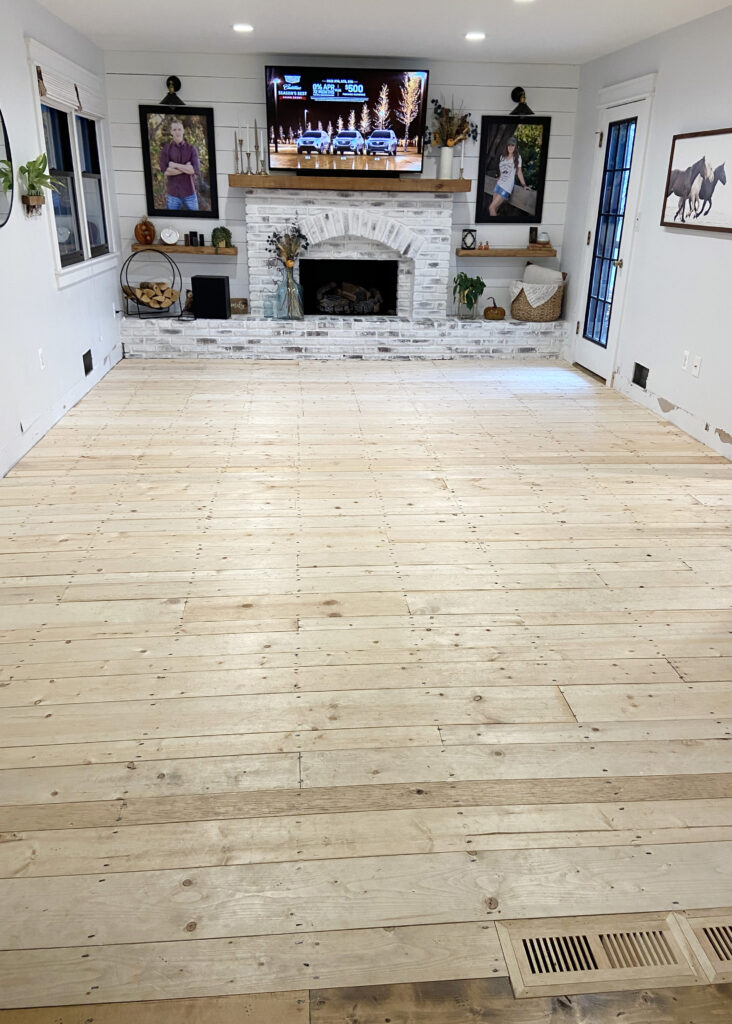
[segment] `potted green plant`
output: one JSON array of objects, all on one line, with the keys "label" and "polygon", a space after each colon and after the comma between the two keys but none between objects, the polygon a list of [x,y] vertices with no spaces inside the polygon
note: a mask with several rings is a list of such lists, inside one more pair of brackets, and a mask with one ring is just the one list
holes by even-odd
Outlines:
[{"label": "potted green plant", "polygon": [[42,206],[45,202],[44,189],[48,188],[54,191],[58,191],[58,186],[62,184],[62,180],[50,176],[47,172],[47,155],[43,153],[19,167],[19,175],[26,194],[21,197],[23,202],[26,207]]},{"label": "potted green plant", "polygon": [[232,235],[230,230],[223,226],[219,226],[213,229],[211,237],[212,244],[217,250],[221,248],[230,248],[232,244]]},{"label": "potted green plant", "polygon": [[457,300],[458,306],[458,317],[466,319],[474,319],[477,313],[477,303],[485,288],[485,282],[479,277],[470,278],[465,272],[459,272],[453,279],[453,298]]}]

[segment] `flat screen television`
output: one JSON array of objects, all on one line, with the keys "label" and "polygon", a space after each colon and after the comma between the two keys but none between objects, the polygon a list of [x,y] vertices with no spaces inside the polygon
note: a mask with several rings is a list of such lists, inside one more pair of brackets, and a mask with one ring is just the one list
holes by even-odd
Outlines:
[{"label": "flat screen television", "polygon": [[270,168],[317,174],[395,174],[422,172],[428,77],[428,71],[413,70],[304,67],[302,66],[266,66],[268,152]]}]

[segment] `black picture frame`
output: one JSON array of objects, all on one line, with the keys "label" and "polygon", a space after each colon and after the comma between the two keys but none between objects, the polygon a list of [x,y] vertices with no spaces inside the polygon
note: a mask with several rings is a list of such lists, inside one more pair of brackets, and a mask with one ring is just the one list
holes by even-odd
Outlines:
[{"label": "black picture frame", "polygon": [[[203,107],[176,107],[157,105],[139,105],[139,113],[142,151],[148,216],[181,217],[203,219],[219,219],[213,108]],[[186,196],[174,195],[173,200],[181,199],[180,205],[169,205],[170,186],[166,185],[166,177],[161,169],[161,162],[164,158],[164,147],[173,140],[171,133],[172,122],[180,122],[183,126],[183,142],[195,150],[196,159],[189,161],[193,166],[197,161],[198,169],[191,177],[197,208],[192,205],[189,192]],[[182,185],[174,191],[184,190]],[[181,175],[172,175],[170,180]]]},{"label": "black picture frame", "polygon": [[[506,223],[539,224],[542,218],[551,123],[551,118],[536,116],[484,115],[481,119],[481,130],[479,146],[479,164],[475,221],[479,223]],[[517,171],[514,177],[515,185],[509,190],[510,198],[499,197],[494,214],[490,213],[499,174],[499,160],[506,157],[506,145],[511,137],[516,137],[521,161],[520,171],[528,187],[524,188],[520,183]]]},{"label": "black picture frame", "polygon": [[14,170],[11,151],[7,129],[1,110],[0,111],[0,159],[6,160],[9,164],[9,187],[7,192],[0,191],[0,227],[4,226],[9,220],[12,210],[15,190],[14,183]]},{"label": "black picture frame", "polygon": [[726,163],[732,165],[732,128],[726,128],[673,135],[660,223],[662,227],[678,228],[697,231],[732,233],[732,200],[728,197],[727,190],[719,187],[727,184]]}]

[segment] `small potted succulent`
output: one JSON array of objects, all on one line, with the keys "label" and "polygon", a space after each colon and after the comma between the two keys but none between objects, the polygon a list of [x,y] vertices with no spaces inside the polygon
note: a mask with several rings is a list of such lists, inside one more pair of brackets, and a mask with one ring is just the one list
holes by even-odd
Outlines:
[{"label": "small potted succulent", "polygon": [[232,235],[230,230],[223,226],[218,226],[212,230],[211,240],[212,244],[217,250],[225,248],[230,248],[232,244]]},{"label": "small potted succulent", "polygon": [[465,272],[459,272],[453,280],[453,298],[458,302],[458,317],[462,319],[474,319],[477,314],[477,303],[485,288],[485,282],[479,277],[470,278]]}]

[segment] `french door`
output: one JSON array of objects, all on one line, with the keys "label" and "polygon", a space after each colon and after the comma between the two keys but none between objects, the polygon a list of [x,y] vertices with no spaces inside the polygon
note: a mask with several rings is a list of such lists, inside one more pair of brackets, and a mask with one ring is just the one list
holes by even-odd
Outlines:
[{"label": "french door", "polygon": [[636,221],[648,118],[648,100],[638,100],[606,109],[601,120],[599,136],[600,143],[592,193],[594,197],[593,220],[588,226],[587,235],[588,256],[583,287],[584,303],[579,324],[579,338],[575,347],[575,361],[611,383],[616,361],[629,263]]}]

